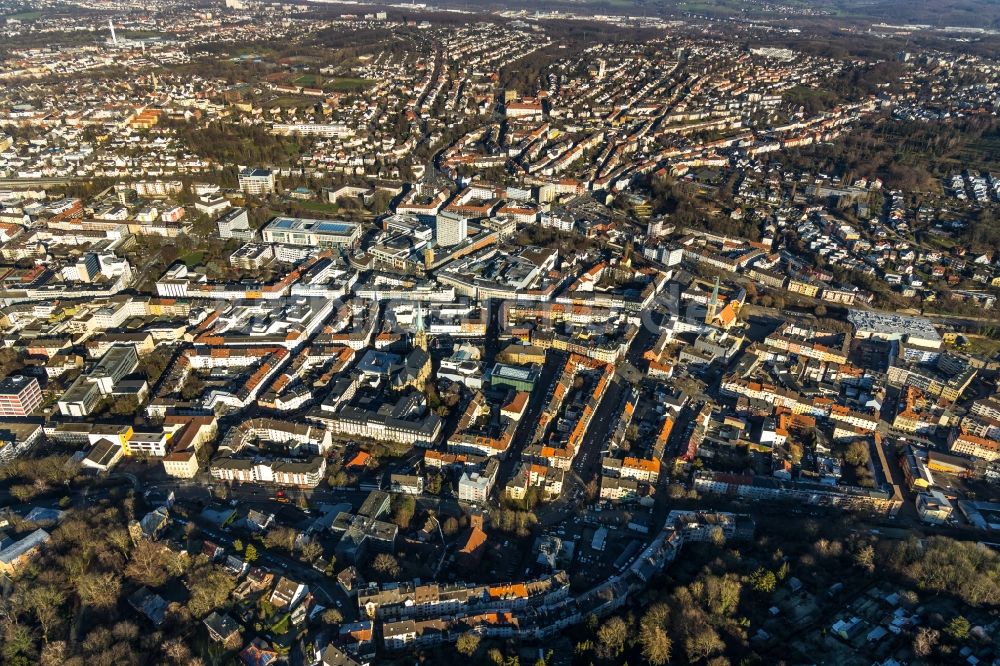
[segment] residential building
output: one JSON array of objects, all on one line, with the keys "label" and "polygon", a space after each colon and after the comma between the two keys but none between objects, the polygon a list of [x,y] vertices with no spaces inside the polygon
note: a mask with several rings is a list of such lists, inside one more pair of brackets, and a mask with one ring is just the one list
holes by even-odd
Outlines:
[{"label": "residential building", "polygon": [[318,456],[306,461],[235,458],[222,456],[213,459],[210,465],[211,478],[227,481],[242,483],[268,483],[280,486],[310,488],[316,488],[325,478],[326,458]]},{"label": "residential building", "polygon": [[951,452],[991,462],[1000,459],[1000,442],[956,431],[952,433],[949,442]]},{"label": "residential building", "polygon": [[246,168],[241,171],[238,176],[239,187],[242,192],[249,195],[260,196],[268,195],[274,193],[275,189],[275,182],[274,175],[269,169],[255,168]]},{"label": "residential building", "polygon": [[482,471],[463,471],[458,484],[458,499],[462,501],[478,504],[484,504],[490,496],[498,474],[499,464],[497,460],[491,458],[486,464]]},{"label": "residential building", "polygon": [[615,501],[625,501],[637,499],[638,494],[638,483],[631,479],[608,476],[601,476],[600,498]]},{"label": "residential building", "polygon": [[228,614],[223,614],[213,611],[203,621],[211,640],[231,648],[238,646],[240,642],[240,625],[232,618]]},{"label": "residential building", "polygon": [[32,413],[41,405],[43,398],[37,378],[20,375],[11,375],[0,381],[0,417],[23,417]]},{"label": "residential building", "polygon": [[165,473],[169,476],[176,478],[194,478],[197,474],[199,467],[196,450],[188,449],[167,454],[163,459],[163,465]]},{"label": "residential building", "polygon": [[326,647],[319,655],[319,662],[324,666],[361,666],[361,663],[354,659],[337,647],[331,644]]},{"label": "residential building", "polygon": [[269,599],[270,603],[279,609],[287,611],[293,610],[298,603],[309,593],[309,587],[305,584],[294,581],[286,577],[282,576],[278,581]]},{"label": "residential building", "polygon": [[424,478],[418,475],[399,474],[393,473],[390,478],[390,485],[392,492],[413,495],[419,495],[423,492],[424,486]]}]

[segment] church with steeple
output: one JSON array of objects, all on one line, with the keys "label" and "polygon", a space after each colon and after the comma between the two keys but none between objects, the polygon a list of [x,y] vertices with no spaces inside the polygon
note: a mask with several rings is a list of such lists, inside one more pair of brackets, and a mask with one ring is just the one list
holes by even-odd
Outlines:
[{"label": "church with steeple", "polygon": [[417,302],[413,322],[413,328],[412,349],[407,355],[402,365],[391,377],[392,388],[397,391],[412,387],[422,391],[426,382],[430,377],[432,366],[429,352],[428,337],[421,303]]},{"label": "church with steeple", "polygon": [[707,305],[704,323],[709,326],[717,327],[723,330],[728,330],[738,323],[739,310],[745,298],[745,291],[741,290],[737,297],[726,299],[726,303],[720,309],[720,282],[716,276],[711,296]]}]

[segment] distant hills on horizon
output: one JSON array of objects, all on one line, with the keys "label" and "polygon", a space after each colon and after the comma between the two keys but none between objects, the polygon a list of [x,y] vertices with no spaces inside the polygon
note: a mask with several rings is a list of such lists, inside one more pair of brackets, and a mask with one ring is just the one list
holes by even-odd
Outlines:
[{"label": "distant hills on horizon", "polygon": [[689,13],[705,15],[730,16],[743,14],[749,16],[766,17],[809,18],[801,13],[785,11],[781,8],[813,9],[825,11],[824,16],[857,21],[868,20],[893,24],[918,24],[939,27],[970,27],[1000,30],[1000,0],[663,0],[506,0],[502,3],[497,0],[440,0],[444,5],[501,7],[526,9],[530,8],[569,11],[583,8],[618,13],[636,10],[647,15]]}]

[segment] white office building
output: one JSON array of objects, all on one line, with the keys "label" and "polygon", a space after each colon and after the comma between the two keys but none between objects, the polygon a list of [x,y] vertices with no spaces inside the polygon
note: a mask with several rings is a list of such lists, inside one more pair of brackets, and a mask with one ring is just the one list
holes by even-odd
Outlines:
[{"label": "white office building", "polygon": [[239,186],[240,190],[246,194],[258,196],[270,194],[275,191],[275,182],[273,172],[267,169],[257,168],[245,168],[238,175]]},{"label": "white office building", "polygon": [[466,239],[468,232],[468,220],[464,217],[456,216],[445,214],[438,214],[436,218],[436,227],[437,245],[443,247],[451,247],[459,244]]},{"label": "white office building", "polygon": [[268,223],[263,229],[262,235],[265,242],[314,248],[341,247],[352,247],[359,241],[361,229],[359,224],[336,220],[320,220],[300,218],[278,217]]},{"label": "white office building", "polygon": [[222,215],[216,222],[220,238],[225,239],[236,239],[248,242],[252,240],[254,234],[252,229],[249,224],[248,214],[246,208],[235,208]]}]

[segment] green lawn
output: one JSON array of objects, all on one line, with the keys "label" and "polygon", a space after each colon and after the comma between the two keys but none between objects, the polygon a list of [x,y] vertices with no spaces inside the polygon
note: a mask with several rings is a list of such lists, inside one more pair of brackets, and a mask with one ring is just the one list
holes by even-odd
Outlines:
[{"label": "green lawn", "polygon": [[340,209],[338,205],[316,200],[298,200],[294,202],[296,206],[314,213],[322,213],[333,214],[338,213]]},{"label": "green lawn", "polygon": [[28,11],[9,15],[3,18],[10,19],[14,19],[22,21],[29,21],[36,20],[44,15],[44,13],[40,11]]},{"label": "green lawn", "polygon": [[732,14],[739,13],[737,9],[723,2],[717,2],[698,0],[679,2],[677,8],[694,13],[717,14]]},{"label": "green lawn", "polygon": [[[328,79],[315,76],[308,73],[290,81],[294,85],[305,87],[318,87],[328,93],[333,92],[353,92],[362,90],[370,86],[374,81],[357,78],[334,78]],[[311,105],[315,103],[315,97],[292,95],[285,94],[264,103],[267,108],[278,106],[283,108],[294,107],[301,107],[307,104]],[[316,85],[317,81],[321,85]]]},{"label": "green lawn", "polygon": [[295,85],[306,87],[315,87],[321,78],[314,74],[304,74],[292,80]]},{"label": "green lawn", "polygon": [[165,37],[166,33],[156,31],[140,30],[122,30],[117,32],[117,36],[120,38],[133,39],[141,39],[159,37]]},{"label": "green lawn", "polygon": [[286,108],[294,107],[295,108],[306,106],[306,98],[302,97],[282,96],[283,97],[278,97],[266,103],[267,108],[277,107]]},{"label": "green lawn", "polygon": [[181,260],[190,268],[201,264],[204,257],[204,252],[200,251],[192,251],[180,257]]},{"label": "green lawn", "polygon": [[341,77],[324,82],[323,89],[343,92],[361,90],[369,86],[374,82],[368,79]]}]

